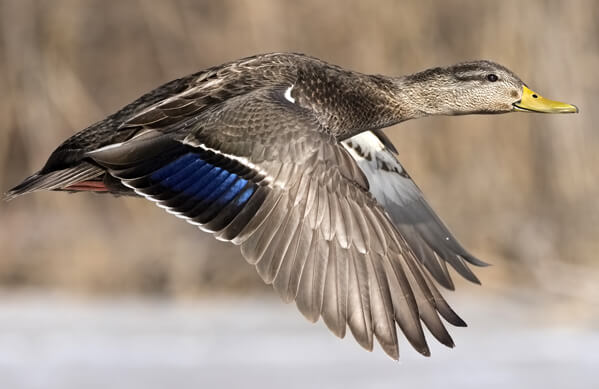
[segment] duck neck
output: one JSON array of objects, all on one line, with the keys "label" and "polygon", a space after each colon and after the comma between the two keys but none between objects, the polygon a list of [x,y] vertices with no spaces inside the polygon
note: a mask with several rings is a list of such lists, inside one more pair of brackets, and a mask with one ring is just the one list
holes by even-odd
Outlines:
[{"label": "duck neck", "polygon": [[400,117],[404,120],[419,118],[432,115],[445,114],[445,110],[439,108],[439,101],[445,100],[442,91],[437,90],[426,83],[417,82],[412,76],[403,76],[399,77],[391,78],[391,88],[390,98],[394,103]]},{"label": "duck neck", "polygon": [[344,126],[336,127],[345,129],[338,137],[344,139],[348,138],[364,131],[388,127],[412,119],[420,118],[432,115],[439,115],[452,114],[450,108],[451,93],[437,89],[430,85],[420,82],[415,76],[390,77],[375,75],[371,75],[360,79],[358,83],[353,84],[345,98],[350,107],[340,116],[347,120]]},{"label": "duck neck", "polygon": [[[301,68],[297,76],[297,80],[290,92],[292,98],[299,104],[311,109],[325,128],[340,140],[346,139],[365,131],[387,127],[408,120],[436,114],[451,114],[444,107],[450,106],[451,90],[443,91],[433,85],[434,79],[425,76],[427,71],[403,77],[390,77],[378,75],[366,75],[329,66],[312,66],[310,62],[305,68]],[[432,69],[427,72],[436,71]]]}]

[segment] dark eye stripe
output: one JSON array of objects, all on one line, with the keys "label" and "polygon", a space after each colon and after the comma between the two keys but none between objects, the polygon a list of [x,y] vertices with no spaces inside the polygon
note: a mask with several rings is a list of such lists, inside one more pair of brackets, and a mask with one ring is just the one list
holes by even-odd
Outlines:
[{"label": "dark eye stripe", "polygon": [[481,79],[481,75],[465,74],[462,75],[456,74],[455,77],[458,81],[468,81],[479,80]]}]

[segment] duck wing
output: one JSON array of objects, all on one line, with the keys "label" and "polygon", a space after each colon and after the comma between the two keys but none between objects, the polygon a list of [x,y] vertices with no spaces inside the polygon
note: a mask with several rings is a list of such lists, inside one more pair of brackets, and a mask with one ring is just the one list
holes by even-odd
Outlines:
[{"label": "duck wing", "polygon": [[439,283],[449,289],[454,290],[454,285],[447,268],[447,262],[463,277],[475,283],[481,283],[466,263],[481,266],[488,265],[466,251],[427,203],[421,191],[408,174],[397,158],[397,152],[391,142],[381,130],[375,130],[362,133],[342,142],[367,178],[371,193],[388,213],[395,226],[419,259]]},{"label": "duck wing", "polygon": [[290,69],[293,63],[293,56],[279,56],[275,53],[250,57],[211,68],[169,82],[145,94],[105,119],[90,126],[67,139],[51,154],[43,168],[6,193],[4,199],[9,200],[27,193],[42,190],[52,190],[75,191],[88,190],[110,193],[116,195],[136,195],[133,191],[121,185],[87,158],[87,153],[92,150],[121,143],[139,135],[150,129],[167,132],[192,118],[208,115],[230,99],[250,92],[271,82],[263,73],[269,71],[264,68],[276,68],[280,73],[276,79],[278,83],[291,81],[295,75]]},{"label": "duck wing", "polygon": [[416,350],[428,356],[429,351],[422,328],[423,322],[438,340],[449,347],[454,344],[439,316],[457,326],[465,325],[440,295],[424,268],[379,203],[369,192],[367,178],[356,162],[338,141],[324,130],[311,111],[284,98],[285,88],[265,87],[227,100],[208,115],[201,114],[164,131],[148,129],[127,141],[88,152],[86,156],[124,184],[167,210],[223,240],[239,245],[246,260],[255,266],[262,279],[273,286],[285,302],[294,301],[305,317],[314,322],[321,316],[329,329],[339,337],[344,337],[347,325],[359,344],[371,351],[374,336],[388,355],[397,359],[399,355],[396,323]]}]

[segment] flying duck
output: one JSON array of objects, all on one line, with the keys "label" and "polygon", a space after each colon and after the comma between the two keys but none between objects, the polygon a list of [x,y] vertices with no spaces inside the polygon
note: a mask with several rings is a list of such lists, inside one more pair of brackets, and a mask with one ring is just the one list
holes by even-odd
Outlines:
[{"label": "flying duck", "polygon": [[237,60],[166,83],[129,104],[117,112],[68,138],[52,153],[43,168],[9,191],[5,199],[40,190],[79,192],[89,191],[143,197],[218,238],[240,246],[243,257],[255,267],[265,283],[271,284],[285,302],[295,301],[302,314],[313,323],[321,317],[335,335],[345,337],[347,326],[359,344],[372,351],[374,336],[388,356],[399,359],[397,325],[417,352],[430,355],[422,324],[445,346],[455,346],[442,320],[458,327],[466,324],[450,307],[438,291],[436,284],[453,290],[448,264],[469,281],[480,282],[467,265],[486,265],[463,248],[426,202],[421,192],[398,160],[396,149],[380,129],[410,119],[436,115],[490,114],[517,111],[565,113],[579,112],[575,106],[546,99],[529,89],[511,70],[490,61],[472,61],[398,77],[360,74],[302,54],[272,53]]}]

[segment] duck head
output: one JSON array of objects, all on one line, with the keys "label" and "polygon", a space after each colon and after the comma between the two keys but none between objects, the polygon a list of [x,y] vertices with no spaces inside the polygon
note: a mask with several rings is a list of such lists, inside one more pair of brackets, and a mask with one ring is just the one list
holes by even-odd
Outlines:
[{"label": "duck head", "polygon": [[577,113],[578,109],[575,105],[550,100],[529,89],[523,81],[511,71],[503,66],[490,61],[481,60],[462,63],[448,67],[429,69],[403,78],[404,94],[411,100],[410,105],[424,116],[429,115],[453,115],[476,114],[505,113],[514,111],[552,113]]}]

